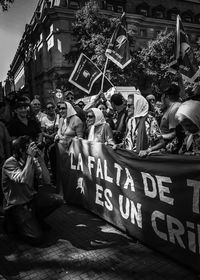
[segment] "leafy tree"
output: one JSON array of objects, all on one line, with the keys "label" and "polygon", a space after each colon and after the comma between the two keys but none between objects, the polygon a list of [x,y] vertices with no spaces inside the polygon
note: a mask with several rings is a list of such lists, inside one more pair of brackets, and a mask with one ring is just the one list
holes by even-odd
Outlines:
[{"label": "leafy tree", "polygon": [[[98,4],[96,0],[90,0],[85,6],[76,13],[75,21],[73,25],[73,35],[75,38],[77,43],[75,45],[69,53],[65,54],[65,59],[69,61],[76,61],[82,52],[88,56],[102,71],[104,67],[106,59],[105,54],[106,49],[109,43],[111,37],[120,19],[103,15],[100,10]],[[123,70],[116,66],[111,61],[107,68],[111,81],[116,85],[132,85],[137,83],[134,74],[138,73],[135,69],[134,63],[132,63]],[[132,54],[135,63],[138,64],[138,51],[134,51]],[[134,39],[134,34],[130,32],[129,37],[130,44],[132,44]]]},{"label": "leafy tree", "polygon": [[142,49],[140,55],[140,59],[142,62],[145,73],[149,78],[152,82],[152,85],[154,92],[160,93],[166,85],[174,80],[177,80],[177,76],[168,72],[170,59],[174,47],[175,39],[174,32],[169,32],[166,30],[158,34],[157,38],[155,40],[149,41],[147,47]]},{"label": "leafy tree", "polygon": [[[175,37],[174,32],[168,32],[167,29],[158,34],[155,40],[148,42],[147,47],[135,50],[134,45],[134,31],[128,30],[132,61],[123,71],[113,63],[109,61],[107,68],[107,73],[110,79],[115,86],[134,86],[139,89],[144,94],[147,89],[153,90],[154,93],[158,95],[162,93],[163,89],[173,81],[178,81],[180,77],[171,73],[168,71],[170,59],[174,47]],[[85,54],[103,71],[106,59],[105,54],[106,49],[119,19],[103,15],[100,10],[96,0],[90,0],[82,9],[78,10],[76,14],[75,21],[73,25],[73,35],[77,43],[69,53],[64,55],[67,60],[76,62],[81,52]],[[200,62],[200,50],[195,50],[197,58]],[[185,83],[186,89],[190,90],[193,85]]]},{"label": "leafy tree", "polygon": [[3,11],[7,11],[10,5],[11,4],[15,1],[13,0],[0,0],[0,5]]}]

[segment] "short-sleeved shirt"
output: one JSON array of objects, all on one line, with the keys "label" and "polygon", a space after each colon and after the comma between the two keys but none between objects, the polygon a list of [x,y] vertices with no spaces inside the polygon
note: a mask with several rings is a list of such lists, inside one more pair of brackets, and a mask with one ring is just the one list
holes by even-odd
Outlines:
[{"label": "short-sleeved shirt", "polygon": [[28,120],[28,124],[26,125],[20,121],[16,116],[14,119],[12,119],[8,126],[8,130],[11,137],[16,137],[23,136],[25,135],[30,136],[33,141],[37,140],[38,134],[41,133],[41,130],[39,122],[34,119],[30,118]]},{"label": "short-sleeved shirt", "polygon": [[175,102],[170,106],[164,114],[161,120],[160,128],[162,133],[162,134],[166,134],[171,132],[172,129],[175,129],[178,124],[178,122],[175,118],[175,115],[178,109],[181,104],[180,102]]}]

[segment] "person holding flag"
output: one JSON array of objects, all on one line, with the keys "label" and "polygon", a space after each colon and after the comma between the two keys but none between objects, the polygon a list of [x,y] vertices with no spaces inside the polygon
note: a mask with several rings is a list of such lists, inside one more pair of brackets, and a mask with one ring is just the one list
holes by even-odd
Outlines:
[{"label": "person holding flag", "polygon": [[169,70],[173,73],[179,72],[185,80],[186,80],[192,83],[193,82],[199,77],[200,70],[196,59],[194,55],[194,53],[190,45],[188,37],[184,29],[181,19],[179,15],[177,15],[176,29],[175,46],[173,54],[171,57],[171,61],[169,65]]}]

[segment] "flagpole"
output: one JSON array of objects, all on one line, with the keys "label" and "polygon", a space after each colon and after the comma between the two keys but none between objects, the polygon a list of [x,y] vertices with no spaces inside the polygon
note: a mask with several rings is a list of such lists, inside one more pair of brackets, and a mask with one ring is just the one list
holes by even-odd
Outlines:
[{"label": "flagpole", "polygon": [[106,60],[103,73],[101,85],[101,91],[103,91],[104,82],[105,78],[106,71],[108,62],[108,57],[106,57]]}]

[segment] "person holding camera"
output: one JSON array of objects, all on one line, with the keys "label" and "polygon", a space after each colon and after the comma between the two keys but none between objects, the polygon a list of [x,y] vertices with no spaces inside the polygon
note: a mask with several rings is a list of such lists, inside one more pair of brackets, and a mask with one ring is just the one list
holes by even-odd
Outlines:
[{"label": "person holding camera", "polygon": [[[4,229],[7,234],[15,233],[25,241],[33,245],[37,245],[42,243],[44,239],[44,231],[51,227],[45,223],[44,218],[49,215],[55,210],[63,204],[63,199],[57,195],[49,188],[50,182],[50,176],[40,151],[35,142],[30,142],[30,138],[26,136],[21,136],[14,140],[12,145],[13,155],[6,160],[2,169],[2,188],[4,196],[4,209],[5,213],[4,222]],[[48,186],[48,193],[46,186]]]}]

